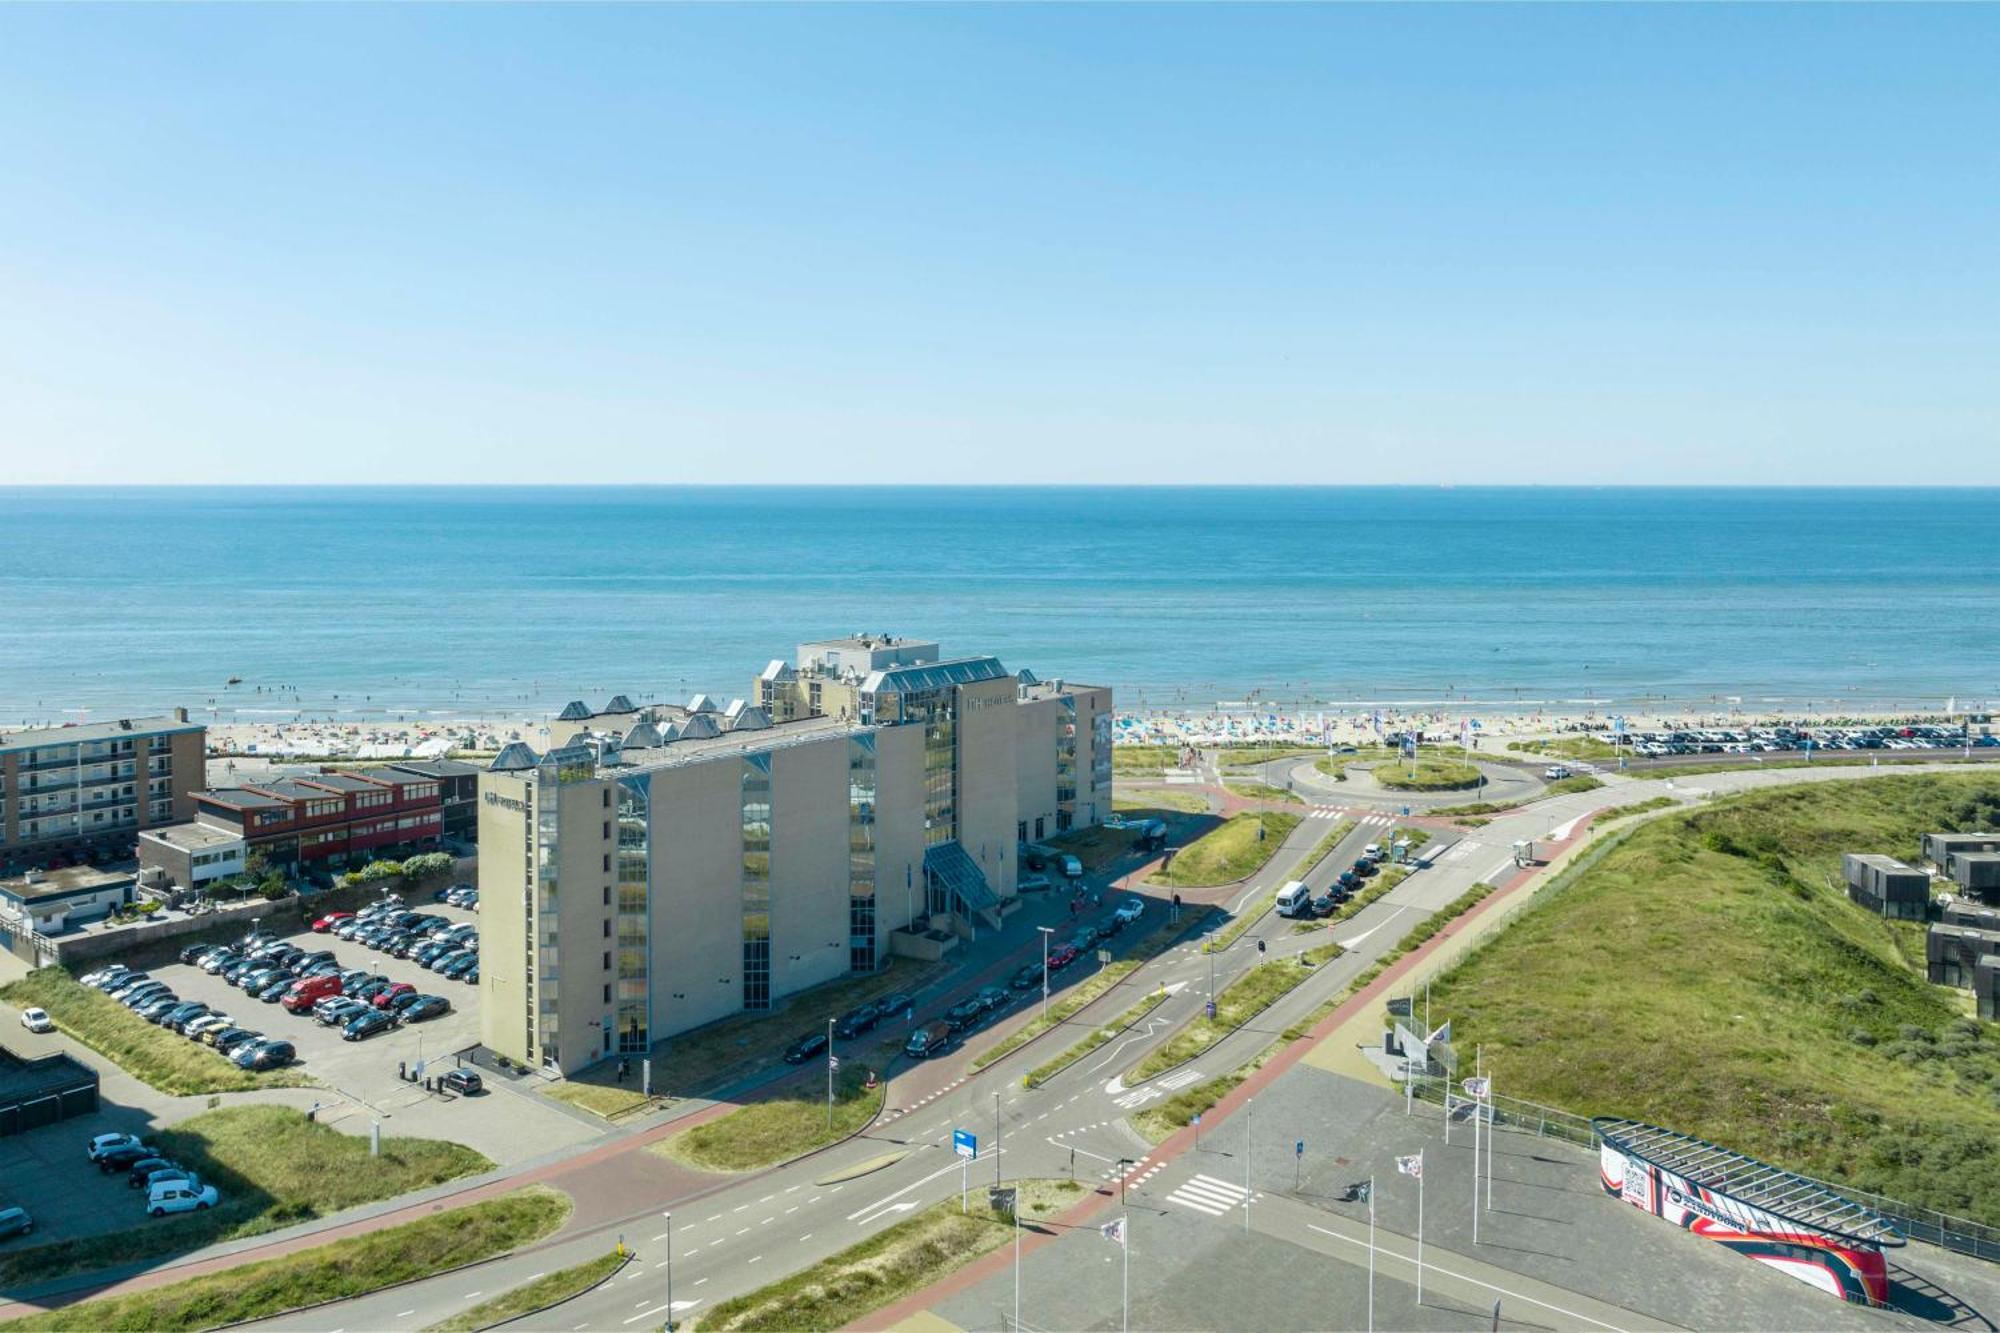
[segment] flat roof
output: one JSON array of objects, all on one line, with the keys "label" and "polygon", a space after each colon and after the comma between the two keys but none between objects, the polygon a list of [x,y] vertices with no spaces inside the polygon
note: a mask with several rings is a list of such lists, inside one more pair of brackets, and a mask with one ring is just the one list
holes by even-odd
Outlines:
[{"label": "flat roof", "polygon": [[242,788],[215,788],[196,793],[196,800],[208,799],[224,805],[240,808],[268,808],[286,806],[288,802],[260,792]]},{"label": "flat roof", "polygon": [[1924,873],[1893,857],[1879,854],[1848,853],[1849,857],[1857,862],[1874,868],[1920,874]]},{"label": "flat roof", "polygon": [[322,787],[307,785],[299,778],[281,778],[257,784],[259,793],[282,798],[279,804],[295,801],[319,801],[340,799],[338,795]]},{"label": "flat roof", "polygon": [[613,776],[638,771],[681,766],[710,759],[783,748],[791,745],[843,734],[873,733],[877,728],[842,721],[831,716],[817,715],[780,723],[746,732],[724,732],[714,737],[677,740],[667,745],[622,752],[633,761],[600,769],[600,774]]},{"label": "flat roof", "polygon": [[409,773],[416,773],[438,779],[458,777],[476,777],[481,770],[478,766],[458,760],[442,759],[391,763],[387,768]]},{"label": "flat roof", "polygon": [[141,840],[149,839],[185,850],[195,851],[226,844],[239,844],[245,841],[242,833],[191,821],[142,831],[140,835]]},{"label": "flat roof", "polygon": [[99,1078],[94,1070],[66,1053],[58,1052],[36,1058],[24,1058],[0,1046],[0,1100],[15,1102],[83,1086],[95,1086]]},{"label": "flat roof", "polygon": [[298,781],[314,786],[334,789],[345,792],[384,790],[381,784],[356,775],[344,773],[314,773],[301,776]]},{"label": "flat roof", "polygon": [[171,714],[147,717],[59,725],[0,732],[0,750],[38,747],[123,737],[176,732],[201,732],[206,730],[205,723],[183,720]]},{"label": "flat roof", "polygon": [[26,875],[0,880],[0,893],[24,903],[82,894],[134,883],[136,878],[131,872],[111,872],[88,866],[74,866],[39,873],[33,883]]}]

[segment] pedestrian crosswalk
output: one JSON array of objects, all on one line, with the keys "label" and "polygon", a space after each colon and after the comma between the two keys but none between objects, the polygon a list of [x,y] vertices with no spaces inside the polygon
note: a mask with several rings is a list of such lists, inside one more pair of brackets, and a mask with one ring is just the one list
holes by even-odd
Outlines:
[{"label": "pedestrian crosswalk", "polygon": [[1485,844],[1472,839],[1463,839],[1436,856],[1435,860],[1440,863],[1464,859],[1481,849]]},{"label": "pedestrian crosswalk", "polygon": [[1221,1216],[1242,1205],[1247,1196],[1247,1191],[1239,1185],[1203,1174],[1196,1174],[1168,1194],[1168,1201],[1211,1216]]},{"label": "pedestrian crosswalk", "polygon": [[1398,821],[1395,817],[1385,814],[1355,811],[1336,805],[1314,805],[1308,818],[1327,819],[1352,817],[1358,826],[1389,827],[1395,825]]}]

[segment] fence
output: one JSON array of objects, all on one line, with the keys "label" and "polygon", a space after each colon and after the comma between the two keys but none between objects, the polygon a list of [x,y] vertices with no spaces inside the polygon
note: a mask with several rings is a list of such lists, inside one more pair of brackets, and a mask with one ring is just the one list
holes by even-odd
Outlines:
[{"label": "fence", "polygon": [[[1911,1239],[1989,1261],[2000,1262],[2000,1229],[1860,1188],[1793,1173],[1872,1209],[1896,1225]],[[1519,1099],[1493,1095],[1489,1123],[1539,1137],[1556,1139],[1592,1151],[1598,1144],[1587,1117]],[[1445,1108],[1449,1097],[1449,1112],[1470,1114],[1471,1101],[1453,1090],[1451,1078],[1417,1073],[1410,1089],[1415,1099]]]}]

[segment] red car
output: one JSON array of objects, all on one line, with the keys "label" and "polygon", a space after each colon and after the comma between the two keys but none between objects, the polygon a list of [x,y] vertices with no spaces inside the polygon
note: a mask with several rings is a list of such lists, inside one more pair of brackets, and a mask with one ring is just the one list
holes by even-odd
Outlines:
[{"label": "red car", "polygon": [[398,997],[415,992],[416,988],[410,983],[397,982],[375,995],[372,1002],[377,1009],[389,1010]]},{"label": "red car", "polygon": [[1065,944],[1054,949],[1049,956],[1048,965],[1051,970],[1058,969],[1066,966],[1077,958],[1079,952],[1073,945]]},{"label": "red car", "polygon": [[311,926],[312,931],[318,933],[327,933],[335,928],[345,921],[353,919],[354,914],[350,912],[333,912],[314,921]]}]

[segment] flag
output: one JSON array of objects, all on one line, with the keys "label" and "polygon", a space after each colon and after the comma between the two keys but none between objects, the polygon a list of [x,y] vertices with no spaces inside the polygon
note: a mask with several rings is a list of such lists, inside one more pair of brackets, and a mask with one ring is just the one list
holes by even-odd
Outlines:
[{"label": "flag", "polygon": [[1400,1173],[1414,1177],[1421,1178],[1422,1174],[1422,1154],[1408,1156],[1400,1156],[1395,1159],[1396,1167]]},{"label": "flag", "polygon": [[836,1071],[839,1067],[839,1062],[836,1056],[829,1054],[828,1061],[828,1067],[830,1071]]},{"label": "flag", "polygon": [[1352,1187],[1353,1201],[1363,1203],[1370,1202],[1372,1195],[1372,1180],[1358,1183]]},{"label": "flag", "polygon": [[1123,1247],[1126,1242],[1125,1230],[1126,1220],[1123,1216],[1101,1226],[1100,1231],[1104,1236]]},{"label": "flag", "polygon": [[1466,1095],[1474,1098],[1483,1099],[1488,1096],[1490,1089],[1490,1080],[1483,1077],[1475,1077],[1463,1080],[1462,1087]]}]

